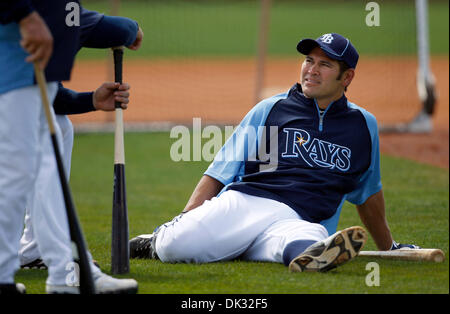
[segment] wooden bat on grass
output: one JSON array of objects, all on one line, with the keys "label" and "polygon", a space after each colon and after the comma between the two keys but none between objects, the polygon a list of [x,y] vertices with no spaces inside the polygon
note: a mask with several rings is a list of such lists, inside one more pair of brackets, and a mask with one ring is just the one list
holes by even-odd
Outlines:
[{"label": "wooden bat on grass", "polygon": [[384,259],[401,260],[416,261],[420,261],[443,262],[445,259],[445,255],[443,251],[439,249],[397,249],[399,250],[385,251],[363,251],[359,252],[358,256],[378,258]]}]

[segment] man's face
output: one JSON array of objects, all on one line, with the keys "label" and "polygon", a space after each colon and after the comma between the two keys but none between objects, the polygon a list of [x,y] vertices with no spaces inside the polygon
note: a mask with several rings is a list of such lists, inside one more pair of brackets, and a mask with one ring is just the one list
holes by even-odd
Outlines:
[{"label": "man's face", "polygon": [[344,91],[345,86],[347,85],[348,75],[343,75],[340,80],[336,80],[339,76],[340,72],[339,62],[328,57],[321,48],[316,47],[307,55],[302,65],[301,72],[301,84],[304,95],[310,98],[315,98],[320,104],[323,103],[327,105],[332,101],[340,98]]}]

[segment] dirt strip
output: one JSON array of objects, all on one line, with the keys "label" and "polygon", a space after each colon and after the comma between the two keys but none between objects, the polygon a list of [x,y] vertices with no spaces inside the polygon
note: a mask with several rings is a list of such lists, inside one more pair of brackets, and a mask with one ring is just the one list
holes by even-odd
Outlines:
[{"label": "dirt strip", "polygon": [[[132,87],[131,106],[124,112],[125,122],[159,122],[170,121],[176,123],[192,124],[192,117],[201,117],[203,122],[235,125],[255,103],[255,89],[256,63],[254,59],[214,59],[166,60],[125,60],[124,71],[124,81],[129,82]],[[373,113],[380,124],[409,121],[419,112],[421,105],[417,95],[415,78],[417,70],[417,62],[415,58],[409,57],[372,58],[362,57],[357,67],[356,76],[347,93],[348,98],[353,102]],[[448,56],[432,57],[431,67],[437,83],[438,101],[433,119],[433,132],[429,134],[380,134],[380,148],[382,153],[410,159],[448,169],[449,163],[449,63]],[[296,58],[268,59],[265,74],[263,98],[288,89],[297,81],[302,60]],[[108,78],[107,61],[78,61],[75,66],[71,82],[64,85],[78,91],[90,91]],[[96,112],[87,114],[70,116],[74,124],[112,122],[115,116],[111,113]]]}]

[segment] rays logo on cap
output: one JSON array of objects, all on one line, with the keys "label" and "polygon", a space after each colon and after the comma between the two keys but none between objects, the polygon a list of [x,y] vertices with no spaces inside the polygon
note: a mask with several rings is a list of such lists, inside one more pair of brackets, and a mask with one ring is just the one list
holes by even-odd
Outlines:
[{"label": "rays logo on cap", "polygon": [[329,44],[333,41],[334,38],[333,38],[332,34],[325,34],[321,36],[320,39],[323,42]]},{"label": "rays logo on cap", "polygon": [[331,59],[343,61],[351,68],[356,68],[359,56],[356,50],[349,40],[343,36],[336,33],[326,33],[316,39],[309,39],[311,38],[302,39],[297,45],[297,50],[304,55],[308,55],[314,48],[319,46],[327,55]]}]

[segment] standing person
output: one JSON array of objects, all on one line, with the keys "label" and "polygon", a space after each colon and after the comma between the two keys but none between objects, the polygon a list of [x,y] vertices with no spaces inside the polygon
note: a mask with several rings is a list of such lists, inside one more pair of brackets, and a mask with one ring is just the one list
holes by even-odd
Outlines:
[{"label": "standing person", "polygon": [[347,100],[345,92],[354,77],[359,55],[350,40],[334,32],[314,39],[304,39],[298,43],[297,50],[306,56],[301,69],[301,84],[296,84],[287,92],[261,101],[248,113],[219,152],[199,182],[181,215],[157,228],[152,234],[138,236],[130,241],[130,256],[138,258],[158,258],[164,262],[186,262],[205,263],[240,258],[244,260],[278,262],[287,265],[290,271],[327,271],[353,259],[365,244],[367,236],[363,228],[355,226],[336,232],[340,212],[345,200],[355,204],[360,217],[381,251],[401,247],[393,239],[387,223],[379,167],[379,144],[376,120],[373,115]]},{"label": "standing person", "polygon": [[[47,293],[75,293],[79,292],[76,282],[70,282],[68,278],[73,269],[67,271],[67,266],[72,263],[72,252],[67,219],[63,200],[61,187],[56,185],[58,175],[47,123],[39,91],[35,80],[32,62],[37,62],[41,69],[45,69],[49,99],[52,103],[58,90],[57,82],[70,79],[70,74],[80,35],[79,28],[66,25],[64,18],[67,13],[66,6],[69,1],[59,0],[43,0],[39,1],[23,0],[5,0],[0,3],[0,68],[2,75],[0,79],[0,293],[23,293],[25,289],[23,285],[14,283],[14,275],[19,266],[18,250],[25,208],[30,198],[43,197],[36,183],[43,169],[52,173],[47,175],[48,183],[54,186],[53,192],[58,203],[56,207],[36,206],[32,215],[36,238],[44,259],[49,267],[46,289]],[[91,265],[96,293],[137,292],[137,282],[132,279],[116,279],[102,273],[91,261]],[[61,237],[50,243],[44,241],[57,228]],[[79,5],[78,1],[71,1],[71,4]],[[56,137],[61,140],[59,132]]]},{"label": "standing person", "polygon": [[[122,103],[122,108],[126,109],[129,93],[129,84],[124,84],[118,87],[116,83],[104,83],[95,92],[78,93],[65,88],[60,84],[54,103],[54,107],[57,122],[62,134],[63,152],[62,157],[67,178],[70,177],[71,160],[73,144],[73,126],[67,115],[85,113],[97,110],[110,111],[115,110],[114,101],[116,100]],[[81,7],[80,20],[80,41],[77,49],[84,47],[97,48],[107,48],[119,46],[125,46],[132,50],[136,50],[140,48],[143,38],[143,32],[136,21],[124,17],[108,16]],[[27,207],[25,218],[25,228],[20,243],[19,255],[22,268],[29,268],[46,269],[47,267],[42,260],[33,230],[33,226],[30,211],[34,206],[48,206],[52,207],[55,201],[52,189],[48,186],[47,197],[35,200],[31,199]],[[43,171],[38,180],[46,180],[47,171]],[[58,234],[54,234],[47,242],[56,241]],[[40,200],[45,203],[40,205]]]},{"label": "standing person", "polygon": [[[61,134],[63,146],[61,151],[66,177],[69,178],[70,174],[71,159],[74,135],[72,124],[69,119],[64,113],[71,114],[87,112],[99,110],[106,111],[115,111],[115,101],[120,103],[123,110],[127,109],[129,101],[129,91],[130,87],[128,83],[121,84],[112,82],[105,82],[93,92],[78,93],[69,89],[65,88],[60,84],[53,106],[56,116],[57,126]],[[31,212],[35,206],[46,206],[51,208],[58,204],[58,197],[55,197],[53,189],[55,186],[47,184],[48,176],[51,172],[44,169],[36,180],[38,181],[37,185],[40,186],[40,193],[47,193],[46,197],[31,198],[26,209],[23,234],[20,240],[20,244],[19,255],[21,268],[26,269],[47,269],[47,265],[43,262],[36,238],[34,234]],[[46,242],[50,244],[54,241],[58,241],[59,235],[58,233],[59,229],[52,229],[54,234],[49,233]],[[54,184],[60,185],[59,181]],[[52,165],[47,164],[48,166],[53,167]]]}]

